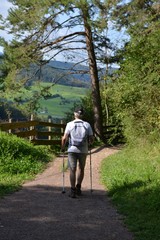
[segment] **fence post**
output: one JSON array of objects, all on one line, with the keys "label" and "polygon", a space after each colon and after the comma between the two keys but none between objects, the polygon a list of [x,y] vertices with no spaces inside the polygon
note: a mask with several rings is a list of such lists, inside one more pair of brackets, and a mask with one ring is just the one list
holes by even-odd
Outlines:
[{"label": "fence post", "polygon": [[[30,122],[31,121],[35,120],[34,119],[33,114],[31,114]],[[29,140],[31,141],[33,138],[32,134],[31,136],[30,134]],[[33,130],[35,128],[32,126],[30,126],[30,130]]]},{"label": "fence post", "polygon": [[[9,123],[12,123],[12,118],[9,118]],[[12,130],[10,129],[7,131],[10,133],[12,133]]]},{"label": "fence post", "polygon": [[[63,134],[64,133],[64,129],[62,127],[61,129],[61,133]],[[61,120],[61,124],[63,124],[63,120]]]},{"label": "fence post", "polygon": [[[51,126],[49,126],[48,129],[49,132],[51,132]],[[48,122],[51,123],[51,118],[48,118]],[[51,135],[49,135],[48,138],[48,140],[51,140]]]}]

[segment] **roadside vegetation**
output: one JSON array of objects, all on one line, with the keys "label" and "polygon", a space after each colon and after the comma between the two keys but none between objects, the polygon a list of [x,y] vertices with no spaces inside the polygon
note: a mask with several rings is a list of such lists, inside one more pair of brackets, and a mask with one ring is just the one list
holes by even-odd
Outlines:
[{"label": "roadside vegetation", "polygon": [[[116,80],[109,83],[105,92],[107,100],[116,120],[122,125],[123,132],[126,143],[124,147],[116,154],[105,159],[102,164],[101,171],[101,179],[106,188],[111,199],[120,213],[121,213],[127,226],[133,233],[136,240],[160,240],[159,218],[160,212],[160,127],[160,110],[159,106],[160,98],[160,62],[157,53],[159,53],[159,38],[160,30],[159,5],[158,1],[154,1],[153,5],[148,1],[139,1],[131,1],[115,11],[114,17],[118,16],[117,23],[127,28],[127,31],[130,37],[130,41],[126,45],[123,54],[124,59],[120,64],[120,69],[117,73]],[[125,19],[128,13],[127,22]]]},{"label": "roadside vegetation", "polygon": [[152,144],[145,142],[147,141],[142,141],[135,146],[129,146],[120,151],[116,154],[109,157],[103,161],[101,169],[101,179],[106,188],[108,193],[119,212],[124,216],[124,221],[127,225],[130,230],[134,233],[136,240],[151,240],[149,239],[159,240],[160,238],[159,218],[160,212],[160,143]]},{"label": "roadside vegetation", "polygon": [[14,135],[9,135],[4,132],[0,132],[0,140],[1,144],[0,151],[0,198],[7,194],[12,192],[18,190],[24,182],[24,181],[34,179],[35,175],[43,171],[47,165],[49,161],[53,160],[54,156],[47,147],[38,146],[34,146],[28,141],[24,139],[19,138]]}]

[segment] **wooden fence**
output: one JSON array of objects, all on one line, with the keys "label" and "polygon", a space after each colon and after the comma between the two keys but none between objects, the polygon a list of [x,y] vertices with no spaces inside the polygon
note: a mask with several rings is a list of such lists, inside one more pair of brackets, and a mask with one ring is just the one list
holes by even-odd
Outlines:
[{"label": "wooden fence", "polygon": [[[65,126],[66,126],[61,120],[61,123],[55,123],[51,122],[51,119],[48,120],[48,122],[33,120],[33,116],[31,116],[31,120],[30,121],[26,121],[12,122],[11,119],[7,122],[0,122],[0,130],[3,131],[17,135],[19,137],[26,138],[30,140],[33,143],[37,145],[50,145],[61,144],[61,138],[64,132]],[[117,137],[118,139],[123,139],[122,132],[121,128],[115,128],[115,125],[105,126],[103,128],[103,132],[107,143],[110,138],[112,135],[112,139],[114,135],[114,137],[113,141],[117,141]]]},{"label": "wooden fence", "polygon": [[8,132],[8,133],[17,135],[19,137],[26,138],[30,140],[33,143],[37,145],[51,145],[60,144],[61,142],[61,138],[64,132],[65,126],[66,125],[61,122],[60,124],[56,123],[52,123],[50,119],[48,120],[50,121],[46,122],[34,120],[28,121],[10,122],[12,121],[6,122],[1,122],[0,125],[0,130]]}]

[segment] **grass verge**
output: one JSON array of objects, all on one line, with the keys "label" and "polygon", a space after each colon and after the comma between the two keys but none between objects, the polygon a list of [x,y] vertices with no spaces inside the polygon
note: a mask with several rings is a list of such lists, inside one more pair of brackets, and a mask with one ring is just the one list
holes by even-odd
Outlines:
[{"label": "grass verge", "polygon": [[130,230],[134,233],[136,240],[152,240],[150,239],[159,240],[160,238],[160,230],[159,226],[160,220],[160,156],[160,145],[159,143],[152,145],[146,143],[132,148],[128,147],[116,154],[109,157],[102,162],[101,171],[101,178],[103,183],[106,187],[107,191],[113,202],[119,211],[124,217],[124,221],[127,225]]}]

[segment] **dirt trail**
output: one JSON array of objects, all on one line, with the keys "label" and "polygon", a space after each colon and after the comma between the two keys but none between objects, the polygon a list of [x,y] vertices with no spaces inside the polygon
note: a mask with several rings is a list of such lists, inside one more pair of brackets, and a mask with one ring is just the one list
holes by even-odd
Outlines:
[{"label": "dirt trail", "polygon": [[65,187],[66,193],[62,194],[63,179],[61,170],[62,168],[63,157],[57,157],[55,161],[50,164],[48,168],[33,181],[25,183],[21,190],[0,200],[0,240],[83,240],[133,240],[132,232],[131,234],[124,225],[121,217],[113,207],[106,194],[104,187],[100,184],[99,177],[99,168],[102,160],[111,154],[115,153],[118,149],[104,147],[100,148],[92,149],[92,184],[93,192],[91,195],[90,174],[90,157],[88,156],[84,180],[82,188],[84,195],[75,199],[68,198],[68,194],[70,189],[69,180],[69,171],[65,172]]}]

